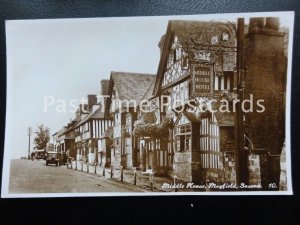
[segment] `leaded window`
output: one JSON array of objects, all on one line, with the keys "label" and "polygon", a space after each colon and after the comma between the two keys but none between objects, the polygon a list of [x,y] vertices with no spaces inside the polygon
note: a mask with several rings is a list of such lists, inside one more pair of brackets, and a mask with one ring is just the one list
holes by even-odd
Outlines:
[{"label": "leaded window", "polygon": [[175,129],[176,143],[176,150],[179,151],[190,151],[191,149],[191,124],[185,124],[183,125],[177,125]]}]

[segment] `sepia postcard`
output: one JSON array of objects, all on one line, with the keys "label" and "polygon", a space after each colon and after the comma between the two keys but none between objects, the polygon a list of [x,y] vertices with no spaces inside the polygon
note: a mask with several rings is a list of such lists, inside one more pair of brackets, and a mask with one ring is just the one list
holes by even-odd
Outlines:
[{"label": "sepia postcard", "polygon": [[141,17],[17,20],[6,20],[7,78],[6,124],[1,198],[101,196],[198,195],[292,195],[290,121],[291,70],[294,12],[261,12],[253,13]]}]

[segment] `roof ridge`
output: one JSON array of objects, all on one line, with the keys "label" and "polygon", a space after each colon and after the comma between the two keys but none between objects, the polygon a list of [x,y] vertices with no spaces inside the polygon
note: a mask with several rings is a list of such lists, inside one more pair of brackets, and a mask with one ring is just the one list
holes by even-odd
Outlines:
[{"label": "roof ridge", "polygon": [[122,71],[124,72],[120,71],[111,71],[111,74],[114,75],[124,75],[122,74],[127,75],[134,75],[149,76],[155,76],[156,74],[149,73],[135,72],[126,72]]}]

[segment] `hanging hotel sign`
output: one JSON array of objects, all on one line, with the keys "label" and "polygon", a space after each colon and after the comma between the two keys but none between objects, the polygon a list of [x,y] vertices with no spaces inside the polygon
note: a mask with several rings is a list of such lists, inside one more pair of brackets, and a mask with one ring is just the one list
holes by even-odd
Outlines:
[{"label": "hanging hotel sign", "polygon": [[206,65],[199,64],[193,66],[192,86],[192,96],[197,97],[212,97],[213,95],[213,69],[212,65]]}]

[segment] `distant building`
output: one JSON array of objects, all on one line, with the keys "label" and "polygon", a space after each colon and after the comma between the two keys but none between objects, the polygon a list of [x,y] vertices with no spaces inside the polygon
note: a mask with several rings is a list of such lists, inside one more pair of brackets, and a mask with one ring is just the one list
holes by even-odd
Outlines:
[{"label": "distant building", "polygon": [[98,142],[103,134],[107,128],[112,125],[112,121],[104,116],[104,110],[101,104],[96,103],[96,97],[94,94],[93,96],[89,95],[88,98],[88,109],[89,113],[84,116],[74,127],[75,131],[75,140],[77,151],[77,160],[85,159],[89,164],[94,164],[97,160],[97,154],[99,150]]},{"label": "distant building", "polygon": [[[62,129],[56,132],[52,135],[57,151],[61,151],[67,153],[68,156],[73,158],[77,160],[83,160],[91,164],[93,164],[98,161],[98,151],[102,151],[98,147],[98,143],[105,130],[112,125],[111,119],[105,117],[104,112],[105,103],[101,100],[98,100],[96,95],[87,95],[87,104],[80,104],[77,109],[75,113],[75,118]],[[107,95],[108,86],[109,80],[101,80],[101,95]]]}]

